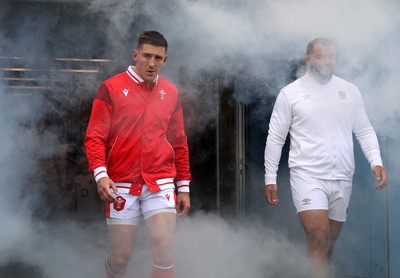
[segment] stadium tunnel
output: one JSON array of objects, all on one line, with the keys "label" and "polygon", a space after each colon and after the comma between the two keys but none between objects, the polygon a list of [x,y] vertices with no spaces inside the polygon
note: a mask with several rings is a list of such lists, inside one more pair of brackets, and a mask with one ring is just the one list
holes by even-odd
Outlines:
[{"label": "stadium tunnel", "polygon": [[[2,15],[0,24],[7,40],[5,47],[0,48],[0,91],[3,102],[21,112],[16,124],[27,140],[32,132],[42,134],[42,144],[57,144],[57,154],[52,156],[39,155],[36,166],[43,182],[57,187],[57,191],[45,190],[49,204],[58,207],[51,215],[38,209],[36,217],[50,219],[64,215],[72,216],[77,221],[98,221],[103,215],[102,206],[97,197],[93,180],[87,168],[82,144],[94,94],[101,81],[114,74],[124,70],[131,61],[129,52],[113,56],[106,52],[108,44],[101,23],[104,19],[104,14],[89,16],[75,12],[83,9],[87,1],[8,1],[8,11]],[[276,63],[280,77],[270,76],[267,82],[253,79],[245,75],[237,79],[227,79],[215,73],[204,73],[205,82],[201,82],[183,72],[179,73],[180,80],[175,80],[181,92],[190,151],[190,158],[193,180],[191,185],[192,213],[199,211],[215,213],[224,218],[245,221],[256,219],[264,225],[283,228],[291,239],[302,241],[304,236],[291,201],[289,186],[281,186],[280,198],[284,203],[277,208],[266,205],[263,195],[264,172],[263,157],[269,119],[276,93],[283,82],[274,82],[277,78],[282,79],[282,72],[287,72],[283,81],[288,82],[295,79],[296,73],[303,65],[301,61],[285,61],[266,57],[266,63]],[[396,189],[377,195],[367,184],[375,183],[360,149],[356,143],[356,161],[357,167],[350,215],[336,248],[337,254],[355,254],[351,263],[344,257],[334,257],[340,277],[396,277],[400,276],[398,227],[400,220],[395,204]],[[35,30],[43,48],[31,49],[36,41],[17,39],[22,24],[27,29],[30,20],[37,20],[37,26],[51,22],[53,37],[41,37],[41,30]],[[43,277],[39,269],[16,260],[0,267],[0,277]],[[380,135],[383,156],[390,172],[393,159],[387,150],[397,142]],[[139,14],[129,30],[132,35],[142,31],[143,26],[154,25],[151,19]],[[288,185],[287,155],[289,150],[286,143],[283,153],[279,176],[279,183]],[[240,94],[243,90],[252,91],[255,97],[251,99],[241,99]],[[202,98],[196,98],[190,94],[191,88],[202,92]],[[25,115],[23,110],[27,107],[40,113]],[[358,250],[360,245],[366,246],[364,250]],[[83,37],[85,46],[79,45]]]}]

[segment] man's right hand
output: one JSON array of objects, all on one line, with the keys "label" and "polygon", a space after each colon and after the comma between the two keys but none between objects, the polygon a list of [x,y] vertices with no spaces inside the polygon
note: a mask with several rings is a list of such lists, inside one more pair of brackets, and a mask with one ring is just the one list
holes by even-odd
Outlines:
[{"label": "man's right hand", "polygon": [[116,201],[116,197],[111,193],[111,188],[116,195],[118,195],[118,191],[116,186],[114,182],[109,178],[107,177],[103,177],[98,180],[97,185],[97,189],[99,196],[102,201],[112,203]]},{"label": "man's right hand", "polygon": [[265,198],[268,203],[273,205],[277,205],[279,202],[279,200],[277,196],[277,184],[269,184],[265,185],[265,191],[264,189]]}]

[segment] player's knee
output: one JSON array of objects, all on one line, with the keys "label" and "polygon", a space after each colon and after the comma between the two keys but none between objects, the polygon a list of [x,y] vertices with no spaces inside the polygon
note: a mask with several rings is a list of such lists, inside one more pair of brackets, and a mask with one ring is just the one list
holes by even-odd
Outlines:
[{"label": "player's knee", "polygon": [[312,250],[326,251],[327,252],[329,248],[330,236],[330,234],[328,230],[317,228],[319,229],[314,229],[308,233],[307,237],[308,239],[309,244]]},{"label": "player's knee", "polygon": [[165,240],[159,239],[161,240],[154,240],[153,243],[153,250],[155,261],[159,263],[170,263],[172,260],[171,250],[172,248],[171,243],[169,240]]},{"label": "player's knee", "polygon": [[127,262],[126,262],[120,259],[122,258],[117,258],[117,260],[114,259],[116,258],[108,258],[106,261],[106,268],[107,278],[116,278],[123,277],[124,273],[126,272],[127,266]]},{"label": "player's knee", "polygon": [[111,258],[109,258],[109,265],[112,272],[117,273],[122,271],[126,268],[128,264],[130,259],[130,255],[126,254],[117,254],[119,255],[115,255]]}]

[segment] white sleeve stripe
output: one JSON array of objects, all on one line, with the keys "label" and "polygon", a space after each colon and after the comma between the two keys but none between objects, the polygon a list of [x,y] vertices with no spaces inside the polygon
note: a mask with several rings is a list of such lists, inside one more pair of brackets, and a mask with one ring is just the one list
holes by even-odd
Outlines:
[{"label": "white sleeve stripe", "polygon": [[182,181],[177,181],[176,183],[178,187],[183,186],[189,186],[190,182],[190,180],[180,180]]},{"label": "white sleeve stripe", "polygon": [[157,185],[160,185],[168,183],[173,183],[174,178],[173,180],[173,178],[163,178],[165,179],[160,179],[156,181]]},{"label": "white sleeve stripe", "polygon": [[188,193],[190,192],[190,190],[189,186],[185,186],[181,187],[178,187],[178,192],[181,193],[179,192]]},{"label": "white sleeve stripe", "polygon": [[96,177],[100,174],[104,173],[108,173],[106,171],[102,171],[98,173],[94,176]]},{"label": "white sleeve stripe", "polygon": [[96,184],[98,181],[99,180],[104,177],[108,177],[107,173],[106,172],[102,172],[100,173],[96,176],[95,177]]},{"label": "white sleeve stripe", "polygon": [[107,174],[107,170],[106,167],[102,166],[98,167],[93,170],[93,175],[96,176],[101,172],[106,172]]}]

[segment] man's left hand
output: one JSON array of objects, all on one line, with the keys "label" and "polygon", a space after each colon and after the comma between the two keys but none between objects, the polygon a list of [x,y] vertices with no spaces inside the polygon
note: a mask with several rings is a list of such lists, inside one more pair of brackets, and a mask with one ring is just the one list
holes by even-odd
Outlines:
[{"label": "man's left hand", "polygon": [[374,166],[372,170],[376,178],[379,182],[379,184],[374,188],[379,190],[384,188],[388,183],[387,176],[387,174],[384,168],[383,167],[378,165],[379,166]]},{"label": "man's left hand", "polygon": [[191,206],[190,203],[190,194],[186,192],[182,192],[178,193],[176,201],[176,209],[179,216],[185,216],[187,215],[189,211]]}]

